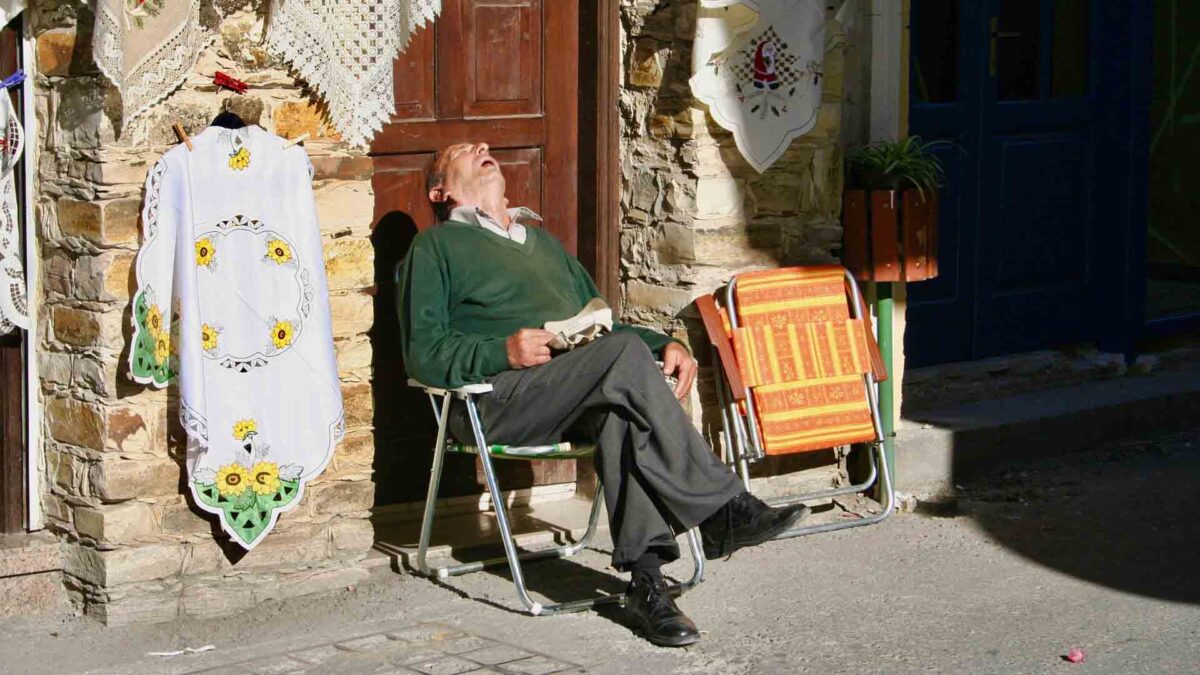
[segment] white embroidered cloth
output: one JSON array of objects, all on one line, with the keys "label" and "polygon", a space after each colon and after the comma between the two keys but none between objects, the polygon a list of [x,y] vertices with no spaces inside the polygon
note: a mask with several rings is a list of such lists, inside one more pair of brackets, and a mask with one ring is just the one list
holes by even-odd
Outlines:
[{"label": "white embroidered cloth", "polygon": [[326,102],[332,124],[348,143],[365,147],[394,112],[393,60],[407,45],[414,31],[434,19],[441,9],[441,0],[271,0],[271,22],[268,34],[268,47],[297,70],[301,77],[316,89]]},{"label": "white embroidered cloth", "polygon": [[752,0],[701,0],[693,51],[693,74],[690,84],[694,96],[708,105],[713,119],[724,128],[732,132],[741,155],[759,172],[765,171],[782,155],[794,138],[807,132],[815,125],[820,110],[825,14],[823,3],[818,0],[780,0],[771,3]]},{"label": "white embroidered cloth", "polygon": [[17,15],[22,12],[26,4],[25,0],[0,0],[0,26],[6,25],[10,21]]},{"label": "white embroidered cloth", "polygon": [[181,145],[166,153],[152,168],[146,182],[142,246],[136,265],[138,288],[134,301],[130,368],[135,381],[162,387],[178,372],[181,421],[188,435],[189,484],[199,506],[220,516],[221,526],[247,550],[262,540],[281,513],[299,504],[305,483],[323,471],[344,431],[342,400],[334,353],[323,252],[311,185],[311,165],[302,147],[284,148],[284,140],[257,127],[232,130],[211,127],[192,137],[193,151]]},{"label": "white embroidered cloth", "polygon": [[216,36],[199,24],[200,0],[95,0],[94,58],[100,69],[121,93],[124,123],[140,116],[182,84],[195,65],[199,54]]},{"label": "white embroidered cloth", "polygon": [[16,328],[28,330],[30,326],[24,267],[22,263],[21,223],[16,190],[14,171],[21,159],[24,135],[20,120],[7,93],[0,89],[0,335],[11,332]]}]

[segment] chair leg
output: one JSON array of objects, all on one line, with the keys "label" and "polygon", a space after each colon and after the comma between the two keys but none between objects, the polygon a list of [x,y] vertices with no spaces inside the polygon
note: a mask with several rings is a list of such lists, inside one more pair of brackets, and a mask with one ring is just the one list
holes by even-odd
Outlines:
[{"label": "chair leg", "polygon": [[429,485],[423,517],[417,557],[418,569],[427,576],[434,574],[427,562],[427,555],[435,513],[437,497],[443,468],[446,436],[451,398],[448,392],[443,398],[439,416],[438,430]]}]

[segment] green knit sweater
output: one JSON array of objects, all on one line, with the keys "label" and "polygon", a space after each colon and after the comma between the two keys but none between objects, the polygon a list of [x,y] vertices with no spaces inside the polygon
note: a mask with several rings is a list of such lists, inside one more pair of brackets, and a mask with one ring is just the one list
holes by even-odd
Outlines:
[{"label": "green knit sweater", "polygon": [[[574,316],[592,299],[601,295],[583,266],[563,249],[558,240],[540,228],[529,227],[523,245],[475,225],[448,220],[417,235],[407,255],[396,270],[398,312],[404,363],[409,376],[429,386],[454,387],[477,382],[508,369],[505,339],[522,328],[540,328],[547,322]],[[616,323],[613,331],[632,331],[639,335],[656,354],[672,339],[649,329]]]}]

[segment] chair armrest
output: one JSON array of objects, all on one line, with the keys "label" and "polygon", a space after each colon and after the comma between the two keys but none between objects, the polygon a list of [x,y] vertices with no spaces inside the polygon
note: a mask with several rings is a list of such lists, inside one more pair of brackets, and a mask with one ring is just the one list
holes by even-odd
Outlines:
[{"label": "chair armrest", "polygon": [[738,370],[732,342],[726,332],[715,302],[711,295],[703,295],[696,300],[697,305],[709,340],[716,349],[718,359],[732,395],[735,401],[742,401],[745,397],[745,388],[740,374]]},{"label": "chair armrest", "polygon": [[454,394],[460,397],[464,397],[468,395],[477,395],[489,393],[493,390],[493,385],[486,383],[478,383],[465,385],[457,388],[443,388],[427,386],[414,379],[409,378],[408,381],[409,386],[422,389],[431,394],[437,395]]}]

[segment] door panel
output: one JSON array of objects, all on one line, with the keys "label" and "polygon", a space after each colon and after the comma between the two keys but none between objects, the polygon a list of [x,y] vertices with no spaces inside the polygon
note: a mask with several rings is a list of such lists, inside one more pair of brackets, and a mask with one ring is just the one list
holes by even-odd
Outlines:
[{"label": "door panel", "polygon": [[[578,3],[549,0],[445,0],[438,22],[416,34],[410,47],[395,64],[397,110],[371,147],[375,162],[376,222],[374,237],[377,276],[376,323],[372,331],[375,379],[377,503],[384,504],[422,499],[426,488],[434,435],[428,400],[405,386],[404,366],[399,354],[393,271],[418,231],[434,226],[434,216],[426,196],[425,177],[437,152],[454,142],[487,141],[505,176],[510,206],[527,206],[542,215],[545,227],[574,254],[578,237],[577,167],[578,91]],[[501,483],[506,489],[574,481],[575,462],[499,462]],[[479,493],[483,484],[471,458],[449,457],[442,492],[444,496]]]},{"label": "door panel", "polygon": [[1112,282],[1096,273],[1115,252],[1101,244],[1123,239],[1117,214],[1125,210],[1123,193],[1098,189],[1101,180],[1119,185],[1130,165],[1120,161],[1121,139],[1110,138],[1114,122],[1121,72],[1120,27],[1110,21],[1129,7],[1121,0],[1101,19],[1089,0],[991,0],[987,2],[912,0],[910,134],[954,142],[953,149],[939,152],[947,168],[947,187],[941,191],[940,241],[941,279],[910,285],[906,350],[910,364],[917,366],[978,358],[1080,341],[1105,339],[1107,325],[1092,318]]}]

